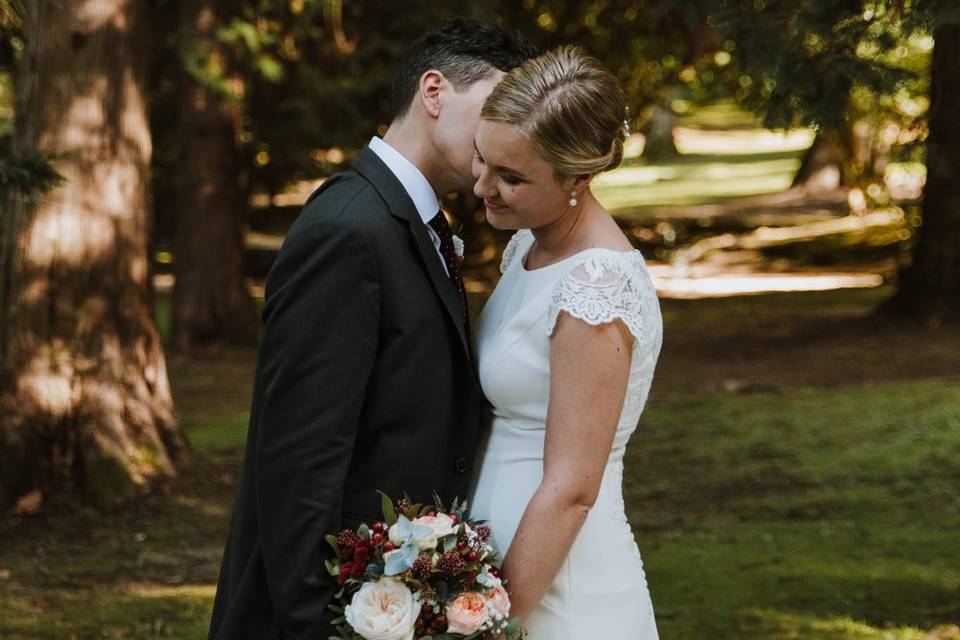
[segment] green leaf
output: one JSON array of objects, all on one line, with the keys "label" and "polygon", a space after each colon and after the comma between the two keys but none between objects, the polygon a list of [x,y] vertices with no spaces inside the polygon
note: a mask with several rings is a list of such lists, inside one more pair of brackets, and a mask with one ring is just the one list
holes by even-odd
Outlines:
[{"label": "green leaf", "polygon": [[330,559],[325,559],[324,562],[328,572],[332,576],[338,576],[340,572],[340,568],[334,563]]},{"label": "green leaf", "polygon": [[405,515],[411,521],[420,515],[420,511],[426,506],[421,503],[416,503],[410,507]]},{"label": "green leaf", "polygon": [[337,537],[331,534],[326,534],[325,539],[330,545],[333,549],[338,559],[341,558],[341,553],[339,543]]},{"label": "green leaf", "polygon": [[371,533],[369,528],[366,523],[362,523],[358,528],[357,532],[359,537],[364,538],[370,538]]},{"label": "green leaf", "polygon": [[397,522],[398,518],[392,499],[383,492],[378,490],[378,492],[381,496],[381,509],[384,521],[387,525],[391,526]]}]

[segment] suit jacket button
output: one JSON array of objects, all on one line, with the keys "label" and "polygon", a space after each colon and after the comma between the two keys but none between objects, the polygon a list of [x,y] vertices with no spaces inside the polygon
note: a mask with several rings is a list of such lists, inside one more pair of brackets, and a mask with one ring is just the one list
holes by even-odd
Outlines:
[{"label": "suit jacket button", "polygon": [[468,467],[468,463],[466,459],[461,457],[456,460],[455,468],[458,473],[465,473]]}]

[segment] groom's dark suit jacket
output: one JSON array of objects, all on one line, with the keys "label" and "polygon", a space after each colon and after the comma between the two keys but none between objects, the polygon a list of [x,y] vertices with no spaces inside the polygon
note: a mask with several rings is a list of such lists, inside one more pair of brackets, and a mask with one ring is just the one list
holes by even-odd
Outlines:
[{"label": "groom's dark suit jacket", "polygon": [[347,171],[329,178],[310,198],[289,231],[267,279],[246,451],[216,595],[209,638],[220,640],[254,639],[323,640],[334,634],[326,607],[337,587],[322,562],[331,554],[323,535],[380,518],[378,488],[397,498],[405,491],[416,501],[429,501],[434,489],[446,500],[466,497],[479,431],[482,398],[473,368],[457,290],[448,278],[420,215],[402,185],[374,152],[365,147]]}]

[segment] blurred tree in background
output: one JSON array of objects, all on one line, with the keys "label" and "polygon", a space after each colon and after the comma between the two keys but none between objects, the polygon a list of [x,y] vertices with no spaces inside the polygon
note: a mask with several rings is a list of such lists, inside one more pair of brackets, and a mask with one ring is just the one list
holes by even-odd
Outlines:
[{"label": "blurred tree in background", "polygon": [[176,424],[164,357],[150,308],[147,245],[147,210],[151,145],[143,83],[146,4],[143,0],[39,0],[20,6],[24,49],[18,71],[12,150],[15,158],[50,155],[63,182],[55,186],[47,179],[48,194],[27,193],[24,183],[7,190],[0,231],[5,269],[0,280],[0,356],[0,510],[27,494],[45,502],[68,502],[78,496],[93,504],[108,504],[133,496],[137,488],[157,476],[170,475],[187,446]]},{"label": "blurred tree in background", "polygon": [[926,141],[926,158],[927,176],[922,205],[922,225],[914,242],[911,261],[900,273],[897,292],[886,308],[897,314],[921,318],[936,325],[946,321],[957,322],[960,318],[960,172],[960,7],[953,0],[934,0],[926,12],[918,12],[913,19],[930,21],[934,40],[933,59],[931,66],[929,132]]},{"label": "blurred tree in background", "polygon": [[[767,0],[747,2],[719,1],[709,20],[730,47],[736,68],[742,72],[733,96],[742,105],[761,116],[765,125],[771,128],[813,127],[817,135],[802,163],[793,185],[830,190],[839,186],[865,186],[879,181],[901,130],[915,128],[926,90],[926,58],[920,38],[922,23],[905,18],[907,14],[919,10],[917,2],[876,0]],[[907,133],[903,137],[914,141],[918,136]]]},{"label": "blurred tree in background", "polygon": [[170,71],[180,76],[176,91],[177,114],[170,120],[176,127],[172,140],[179,145],[173,159],[175,170],[173,184],[176,219],[174,254],[175,287],[172,302],[171,344],[182,351],[194,345],[215,342],[255,346],[259,331],[257,309],[246,285],[243,260],[246,195],[241,188],[243,160],[239,146],[243,115],[242,102],[247,83],[240,71],[232,49],[223,39],[220,31],[231,17],[231,3],[208,0],[179,0],[179,29],[176,35],[178,68]]}]

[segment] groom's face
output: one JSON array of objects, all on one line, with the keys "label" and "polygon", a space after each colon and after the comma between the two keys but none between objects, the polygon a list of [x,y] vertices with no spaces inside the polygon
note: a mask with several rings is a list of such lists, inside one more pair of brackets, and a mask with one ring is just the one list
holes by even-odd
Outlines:
[{"label": "groom's face", "polygon": [[472,193],[474,181],[472,167],[474,138],[480,121],[480,114],[483,103],[496,85],[506,75],[497,69],[486,77],[459,91],[454,90],[451,84],[445,93],[443,107],[439,115],[435,135],[435,142],[446,165],[453,191],[464,193]]}]

